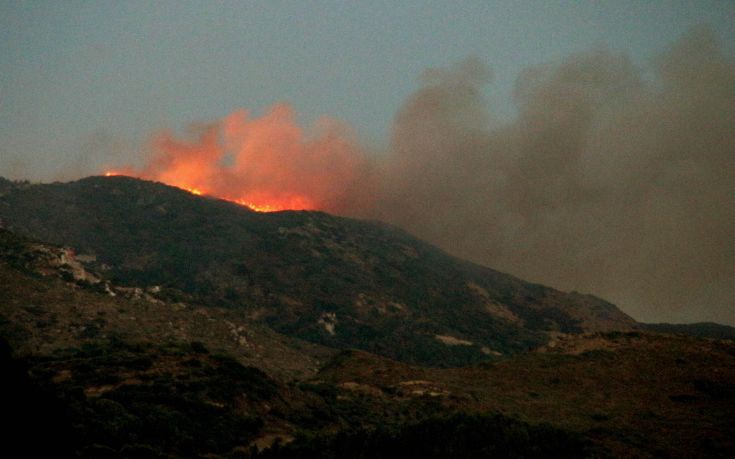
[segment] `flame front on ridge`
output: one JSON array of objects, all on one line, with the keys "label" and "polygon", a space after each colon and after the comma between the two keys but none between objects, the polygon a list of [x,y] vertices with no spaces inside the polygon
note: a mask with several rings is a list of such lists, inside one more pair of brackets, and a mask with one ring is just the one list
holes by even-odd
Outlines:
[{"label": "flame front on ridge", "polygon": [[[285,105],[277,105],[260,118],[251,118],[245,110],[237,111],[214,123],[192,129],[191,136],[182,139],[169,132],[161,132],[150,143],[148,160],[142,168],[118,168],[123,174],[164,183],[184,189],[196,195],[204,195],[231,201],[261,212],[288,210],[321,210],[339,212],[349,191],[353,190],[364,165],[364,157],[348,136],[348,130],[333,120],[322,119],[313,133],[305,134],[295,121],[293,110]],[[106,176],[117,175],[117,172],[107,171]]]}]

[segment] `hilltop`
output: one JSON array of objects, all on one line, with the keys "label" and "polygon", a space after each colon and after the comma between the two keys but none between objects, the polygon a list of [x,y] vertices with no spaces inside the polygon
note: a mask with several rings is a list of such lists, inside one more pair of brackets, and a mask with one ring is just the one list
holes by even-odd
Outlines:
[{"label": "hilltop", "polygon": [[539,346],[555,334],[630,329],[636,322],[611,304],[589,295],[562,292],[458,259],[396,228],[385,224],[338,217],[319,212],[294,211],[259,213],[234,203],[195,195],[163,184],[119,176],[86,178],[75,182],[5,187],[0,200],[0,217],[14,232],[72,248],[85,264],[121,286],[156,289],[162,299],[229,308],[268,325],[279,333],[337,349],[358,348],[402,361],[439,366],[455,366],[488,360]]}]

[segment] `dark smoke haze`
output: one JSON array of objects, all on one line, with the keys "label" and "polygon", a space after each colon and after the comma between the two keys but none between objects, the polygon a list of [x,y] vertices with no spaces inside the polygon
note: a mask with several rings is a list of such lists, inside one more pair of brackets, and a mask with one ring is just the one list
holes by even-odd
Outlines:
[{"label": "dark smoke haze", "polygon": [[455,254],[525,278],[561,288],[591,292],[615,302],[639,320],[715,320],[735,324],[735,66],[732,59],[724,56],[712,33],[703,28],[691,31],[655,62],[655,75],[647,77],[624,56],[603,50],[572,56],[561,62],[528,69],[518,79],[514,93],[520,116],[508,125],[493,126],[481,89],[490,78],[490,71],[472,58],[452,69],[427,72],[423,87],[406,102],[395,121],[391,152],[381,166],[382,194],[373,216],[393,222]]}]

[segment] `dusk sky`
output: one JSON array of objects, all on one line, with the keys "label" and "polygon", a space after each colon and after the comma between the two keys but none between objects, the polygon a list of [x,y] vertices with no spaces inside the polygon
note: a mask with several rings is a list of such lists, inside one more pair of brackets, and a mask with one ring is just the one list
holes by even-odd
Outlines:
[{"label": "dusk sky", "polygon": [[69,180],[113,170],[271,209],[313,209],[396,224],[453,254],[556,288],[589,292],[612,301],[640,321],[716,321],[735,324],[735,1],[378,1],[361,2],[4,1],[0,11],[0,176],[36,181]]},{"label": "dusk sky", "polygon": [[107,165],[129,162],[152,133],[163,128],[181,130],[191,123],[207,122],[244,107],[257,114],[276,102],[289,102],[305,125],[325,115],[347,122],[364,144],[381,148],[386,144],[393,118],[425,69],[449,65],[474,55],[492,69],[493,81],[484,88],[493,115],[504,119],[516,114],[511,91],[521,69],[599,47],[626,53],[645,71],[654,56],[696,24],[709,24],[729,52],[735,50],[735,3],[728,1],[618,1],[607,2],[545,1],[465,1],[273,2],[156,1],[92,2],[8,1],[0,3],[0,175],[37,180],[66,179],[96,172]]}]

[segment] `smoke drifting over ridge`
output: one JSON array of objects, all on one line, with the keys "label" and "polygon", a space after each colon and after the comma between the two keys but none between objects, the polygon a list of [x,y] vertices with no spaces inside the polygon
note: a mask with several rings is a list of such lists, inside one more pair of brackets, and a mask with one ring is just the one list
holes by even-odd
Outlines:
[{"label": "smoke drifting over ridge", "polygon": [[692,31],[656,62],[655,80],[647,82],[625,56],[601,50],[568,58],[562,62],[527,70],[518,80],[515,94],[520,116],[510,125],[482,128],[487,116],[479,96],[482,79],[474,65],[469,71],[447,72],[439,81],[429,81],[403,108],[396,121],[390,176],[404,179],[389,181],[381,216],[409,229],[453,252],[527,278],[563,288],[591,291],[618,302],[637,317],[648,320],[710,318],[735,322],[735,65],[721,53],[713,36],[705,28]]},{"label": "smoke drifting over ridge", "polygon": [[421,88],[409,98],[396,117],[389,151],[378,154],[365,152],[337,121],[326,121],[308,136],[296,125],[289,107],[278,106],[261,118],[251,119],[243,111],[198,129],[192,141],[182,141],[163,133],[152,142],[152,158],[144,168],[125,172],[244,202],[275,202],[286,208],[315,208],[347,215],[381,219],[401,226],[459,256],[554,287],[591,292],[617,303],[640,321],[714,320],[735,324],[735,62],[723,52],[707,28],[693,29],[655,62],[653,78],[647,78],[623,55],[603,50],[572,56],[562,61],[528,69],[517,79],[515,98],[520,115],[510,123],[495,124],[481,91],[491,78],[491,70],[474,58],[452,68],[427,71]]}]

